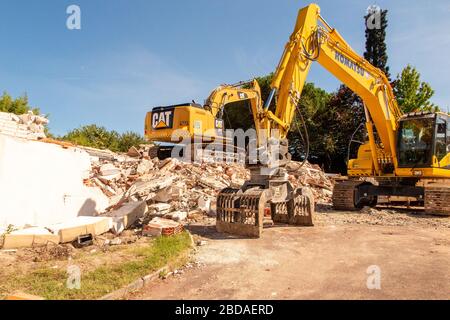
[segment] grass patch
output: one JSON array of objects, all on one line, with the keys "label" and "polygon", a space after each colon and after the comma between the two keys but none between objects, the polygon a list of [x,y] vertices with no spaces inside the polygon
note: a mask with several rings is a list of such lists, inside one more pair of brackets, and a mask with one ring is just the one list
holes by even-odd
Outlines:
[{"label": "grass patch", "polygon": [[184,253],[187,251],[191,244],[190,236],[186,231],[176,236],[170,237],[159,237],[154,240],[147,246],[133,249],[133,254],[135,259],[121,263],[119,262],[110,266],[106,265],[98,268],[85,274],[82,271],[81,278],[81,289],[68,289],[66,283],[68,276],[66,270],[62,270],[47,268],[34,271],[28,274],[12,277],[7,280],[7,287],[15,291],[18,290],[31,294],[41,296],[51,300],[68,299],[94,299],[99,298],[128,284],[168,264],[172,263]]}]

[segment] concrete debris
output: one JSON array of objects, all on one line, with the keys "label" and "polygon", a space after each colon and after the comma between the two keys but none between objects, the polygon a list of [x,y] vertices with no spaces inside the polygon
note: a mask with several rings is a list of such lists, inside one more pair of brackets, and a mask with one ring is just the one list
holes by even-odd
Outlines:
[{"label": "concrete debris", "polygon": [[34,227],[24,229],[15,231],[8,234],[5,234],[4,237],[3,249],[15,249],[29,247],[45,246],[49,242],[53,243],[58,244],[60,238],[58,235],[51,232],[47,228]]},{"label": "concrete debris", "polygon": [[90,234],[94,236],[100,235],[109,231],[112,227],[112,218],[108,217],[78,217],[62,223],[53,225],[47,228],[52,231],[53,234],[59,234],[59,243],[65,243],[72,242],[78,239],[79,236]]},{"label": "concrete debris", "polygon": [[25,139],[36,140],[46,138],[45,131],[45,126],[49,123],[48,119],[44,117],[39,115],[35,115],[31,110],[27,114],[17,115],[9,113],[0,112],[0,133],[3,134]]},{"label": "concrete debris", "polygon": [[[150,158],[148,150],[150,146],[141,146],[140,148],[132,147],[125,155],[115,156],[113,160],[93,159],[91,176],[90,181],[101,188],[104,194],[110,198],[111,209],[115,209],[130,201],[145,201],[149,207],[149,215],[155,217],[171,217],[170,213],[185,213],[180,216],[172,214],[178,221],[189,220],[188,212],[198,209],[206,215],[215,216],[215,200],[218,192],[227,187],[240,187],[249,177],[249,171],[242,165],[238,163],[186,163],[174,158],[168,158],[161,161],[156,158]],[[290,181],[296,187],[306,186],[311,188],[317,201],[330,204],[333,186],[333,180],[326,176],[320,168],[307,162],[303,166],[299,163],[292,161],[287,166]]]},{"label": "concrete debris", "polygon": [[[10,232],[3,237],[4,249],[28,246],[44,245],[49,242],[66,243],[76,241],[80,236],[91,235],[95,241],[99,235],[106,233],[110,230],[117,235],[134,226],[146,235],[168,235],[177,233],[186,224],[214,217],[216,212],[216,195],[226,187],[239,187],[250,178],[249,171],[240,163],[187,163],[171,158],[161,160],[149,157],[155,147],[151,145],[130,148],[127,153],[117,154],[110,151],[84,147],[62,146],[32,141],[44,149],[55,148],[84,159],[83,169],[75,178],[79,179],[82,186],[90,190],[89,196],[94,200],[86,202],[78,212],[78,217],[70,216],[54,221],[32,224],[46,228],[26,229],[15,232]],[[292,161],[287,166],[290,181],[296,187],[309,186],[318,202],[330,203],[333,183],[318,166],[307,163],[303,165]],[[29,116],[13,120],[20,122],[33,121],[43,123],[42,119]],[[64,202],[75,206],[76,197],[64,197]],[[51,167],[56,168],[57,164],[51,162]]]},{"label": "concrete debris", "polygon": [[108,213],[107,215],[112,218],[112,230],[115,234],[119,234],[125,230],[133,225],[136,221],[144,216],[147,210],[147,206],[145,201],[140,201],[138,202],[131,202],[127,203],[118,209]]},{"label": "concrete debris", "polygon": [[140,175],[147,174],[154,166],[153,162],[149,160],[145,159],[143,159],[139,164],[136,169],[136,173]]},{"label": "concrete debris", "polygon": [[187,218],[188,214],[187,212],[177,211],[175,212],[169,213],[165,215],[164,214],[164,218],[171,219],[175,221],[180,222],[185,221]]},{"label": "concrete debris", "polygon": [[317,165],[311,164],[307,161],[302,167],[301,163],[292,161],[287,164],[286,170],[287,169],[289,175],[289,179],[294,186],[295,187],[300,187],[305,186],[310,187],[314,195],[316,202],[325,203],[331,203],[332,192],[334,185],[334,180],[327,176],[321,168]]},{"label": "concrete debris", "polygon": [[171,205],[166,203],[156,203],[149,206],[149,212],[151,215],[160,216],[162,217],[163,216],[169,213],[170,208],[171,210]]}]

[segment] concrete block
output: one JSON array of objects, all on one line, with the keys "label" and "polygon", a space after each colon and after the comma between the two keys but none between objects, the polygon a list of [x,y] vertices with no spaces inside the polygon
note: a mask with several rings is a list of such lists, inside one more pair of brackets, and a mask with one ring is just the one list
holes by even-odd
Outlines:
[{"label": "concrete block", "polygon": [[166,203],[157,203],[149,206],[149,213],[153,215],[159,216],[161,217],[168,213],[169,213],[170,209],[171,209],[171,205]]},{"label": "concrete block", "polygon": [[120,176],[120,170],[112,164],[108,163],[106,163],[100,167],[100,174],[103,176],[107,176],[119,174]]},{"label": "concrete block", "polygon": [[198,208],[204,212],[208,213],[210,211],[211,207],[211,198],[207,197],[201,197],[203,196],[199,197],[197,204],[198,204]]},{"label": "concrete block", "polygon": [[58,234],[60,239],[60,243],[64,243],[71,242],[77,239],[79,235],[91,234],[94,236],[102,234],[108,232],[112,227],[112,217],[77,217],[66,222],[50,226],[49,229],[53,231]]},{"label": "concrete block", "polygon": [[155,196],[153,198],[154,201],[163,202],[168,202],[172,200],[172,187],[170,186],[168,187],[163,189],[157,192]]},{"label": "concrete block", "polygon": [[120,233],[131,226],[133,224],[140,218],[144,216],[147,210],[147,206],[145,201],[140,201],[138,202],[131,202],[127,203],[117,210],[111,212],[107,215],[113,218],[112,229],[115,234]]},{"label": "concrete block", "polygon": [[143,159],[139,164],[136,170],[136,172],[140,175],[142,175],[148,173],[154,166],[153,162],[149,160]]},{"label": "concrete block", "polygon": [[176,211],[165,215],[164,218],[173,220],[179,222],[185,221],[187,218],[187,212],[180,211]]},{"label": "concrete block", "polygon": [[104,211],[109,205],[108,199],[99,188],[86,186],[83,180],[90,177],[91,166],[90,157],[87,153],[77,148],[64,148],[57,144],[19,139],[0,134],[0,193],[1,197],[0,226],[5,227],[11,224],[17,226],[31,225],[36,226],[46,226],[72,219],[78,216],[92,216]]},{"label": "concrete block", "polygon": [[57,244],[59,243],[60,239],[59,235],[52,233],[45,228],[37,227],[29,228],[11,232],[11,233],[5,235],[4,240],[3,249],[14,249],[39,246],[45,246],[49,242]]}]

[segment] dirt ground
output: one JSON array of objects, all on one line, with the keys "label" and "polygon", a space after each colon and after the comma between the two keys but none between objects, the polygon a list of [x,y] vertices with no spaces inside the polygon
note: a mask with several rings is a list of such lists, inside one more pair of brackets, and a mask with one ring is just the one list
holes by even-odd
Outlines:
[{"label": "dirt ground", "polygon": [[[315,219],[315,227],[276,226],[265,230],[262,239],[240,239],[216,233],[212,222],[190,226],[197,239],[205,241],[198,249],[193,259],[199,267],[187,268],[164,280],[158,280],[136,293],[129,295],[127,299],[450,299],[450,217],[439,218],[427,216],[413,210],[399,212],[394,210],[370,210],[364,213],[333,212],[328,206],[319,206]],[[368,267],[376,265],[380,271],[380,289],[367,289]]]}]

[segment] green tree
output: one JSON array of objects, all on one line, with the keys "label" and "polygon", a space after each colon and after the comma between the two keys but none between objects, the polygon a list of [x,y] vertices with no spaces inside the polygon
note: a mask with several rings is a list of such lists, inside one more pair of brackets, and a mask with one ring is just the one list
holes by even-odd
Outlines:
[{"label": "green tree", "polygon": [[138,146],[141,144],[145,143],[145,139],[136,133],[128,132],[121,134],[113,130],[109,132],[105,127],[101,127],[93,124],[91,125],[83,126],[77,129],[72,130],[62,137],[60,139],[71,142],[75,144],[90,147],[101,149],[108,149],[115,152],[126,152],[132,146]]},{"label": "green tree", "polygon": [[303,121],[305,122],[309,138],[309,159],[316,160],[322,157],[325,153],[325,149],[332,146],[325,141],[328,134],[328,126],[324,123],[331,95],[325,91],[317,87],[312,83],[306,83],[303,89],[300,102],[295,115],[291,129],[288,136],[290,147],[290,152],[295,160],[300,160],[304,159],[306,152],[305,148],[307,143],[303,125]]},{"label": "green tree", "polygon": [[0,98],[0,112],[4,112],[13,113],[19,115],[24,114],[31,110],[35,114],[39,116],[40,112],[39,108],[33,107],[29,105],[28,96],[25,94],[14,99],[5,91]]},{"label": "green tree", "polygon": [[429,100],[434,95],[434,91],[429,84],[420,80],[420,73],[415,68],[408,64],[397,77],[393,84],[394,93],[400,108],[406,113],[416,111],[439,111],[439,107],[434,104]]},{"label": "green tree", "polygon": [[134,132],[127,131],[120,136],[119,143],[119,150],[123,152],[124,152],[128,151],[132,146],[136,147],[140,145],[148,142],[140,135]]}]

